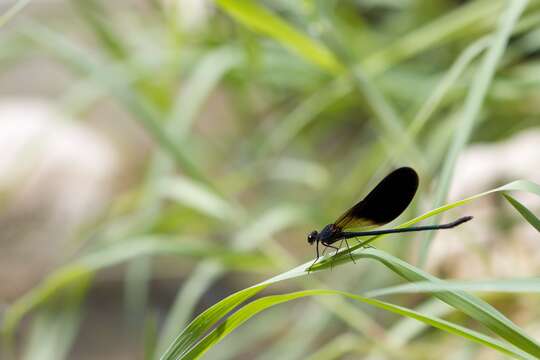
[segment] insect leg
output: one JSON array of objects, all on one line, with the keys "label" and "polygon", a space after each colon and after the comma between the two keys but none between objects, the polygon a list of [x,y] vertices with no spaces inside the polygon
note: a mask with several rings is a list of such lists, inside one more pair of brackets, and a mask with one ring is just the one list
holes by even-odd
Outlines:
[{"label": "insect leg", "polygon": [[366,240],[362,240],[357,237],[354,237],[356,238],[352,238],[360,244],[362,248],[374,248],[373,246],[368,244],[364,245],[362,245],[365,241]]},{"label": "insect leg", "polygon": [[353,256],[352,255],[351,250],[349,246],[348,242],[345,238],[344,240],[346,244],[349,255],[352,261],[352,262],[356,264],[356,263]]},{"label": "insect leg", "polygon": [[333,248],[336,249],[336,253],[335,251],[334,256],[338,253],[339,249],[341,249],[343,241],[345,240],[343,239],[342,239],[337,247],[337,248],[332,246],[328,246]]},{"label": "insect leg", "polygon": [[332,257],[331,264],[331,271],[333,267],[333,264],[334,260],[333,261],[334,256],[338,253],[340,247],[341,247],[341,242],[339,246],[339,247],[336,247],[329,244],[327,245],[322,244],[327,248],[331,248],[336,250],[336,251]]},{"label": "insect leg", "polygon": [[316,243],[316,255],[317,255],[315,260],[314,261],[309,267],[308,270],[307,268],[308,274],[311,270],[312,266],[316,263],[320,256],[319,253],[319,240],[317,240]]},{"label": "insect leg", "polygon": [[322,252],[321,256],[324,256],[326,251],[328,248],[329,247],[323,244],[324,248]]}]

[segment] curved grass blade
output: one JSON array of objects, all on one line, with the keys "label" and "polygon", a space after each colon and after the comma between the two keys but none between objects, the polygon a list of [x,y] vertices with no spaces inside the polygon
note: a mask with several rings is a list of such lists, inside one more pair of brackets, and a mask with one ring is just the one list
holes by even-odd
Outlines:
[{"label": "curved grass blade", "polygon": [[522,215],[524,219],[532,225],[536,230],[540,232],[540,219],[539,219],[526,207],[514,198],[508,194],[503,194],[503,195],[508,202]]},{"label": "curved grass blade", "polygon": [[210,260],[206,260],[194,268],[187,280],[183,283],[177,293],[172,306],[167,315],[165,322],[159,335],[158,344],[156,350],[155,357],[167,350],[169,346],[176,337],[179,332],[187,325],[195,309],[197,304],[202,297],[220,276],[222,276],[225,270],[222,265]]},{"label": "curved grass blade", "polygon": [[380,127],[381,131],[385,135],[388,142],[399,147],[407,157],[407,160],[416,165],[421,169],[425,168],[424,159],[424,154],[418,148],[412,138],[406,130],[404,122],[384,95],[362,69],[357,66],[353,71],[353,75],[356,87],[365,99],[368,105],[375,116],[375,126]]},{"label": "curved grass blade", "polygon": [[83,20],[94,34],[102,49],[113,58],[122,60],[128,57],[129,53],[125,46],[125,40],[121,38],[119,34],[111,27],[110,16],[100,1],[92,0],[76,0],[72,2],[79,18]]},{"label": "curved grass blade", "polygon": [[132,90],[132,85],[123,69],[103,64],[100,60],[71,41],[64,35],[35,23],[25,28],[23,35],[42,48],[51,53],[77,72],[85,74],[93,74],[92,78],[99,85],[108,91],[131,112],[134,116],[156,140],[181,169],[195,179],[207,185],[212,189],[217,191],[215,186],[185,151],[160,124],[161,115],[157,108],[144,97]]},{"label": "curved grass blade", "polygon": [[314,353],[310,354],[305,360],[327,360],[340,359],[345,358],[346,354],[355,350],[361,347],[368,346],[368,344],[362,339],[357,336],[350,333],[346,333],[336,337],[323,346]]},{"label": "curved grass blade", "polygon": [[174,359],[184,355],[196,342],[202,336],[215,324],[234,308],[255,295],[270,285],[277,282],[307,275],[305,271],[306,264],[304,264],[278,275],[261,283],[235,293],[215,304],[196,317],[176,338],[159,359]]},{"label": "curved grass blade", "polygon": [[[457,292],[455,295],[445,296],[441,297],[439,293],[434,295],[452,306],[466,313],[481,322],[500,336],[511,342],[514,340],[519,343],[514,344],[522,349],[538,356],[540,355],[540,347],[509,320],[488,304],[467,294]],[[402,224],[398,227],[407,227],[425,219],[453,208],[464,205],[476,199],[496,192],[521,191],[533,193],[540,196],[540,186],[532,182],[524,180],[518,180],[502,186],[435,209]],[[319,266],[326,268],[351,261],[348,250],[339,253],[331,259],[327,258],[323,259],[320,263],[315,265],[312,270],[317,271]],[[412,267],[412,268],[406,271],[401,271],[399,274],[410,281],[433,280],[432,276]],[[380,237],[373,237],[357,245],[350,247],[353,257],[362,257],[369,253],[368,249],[358,253],[356,250],[361,249],[368,244],[376,240],[380,239]],[[397,269],[395,263],[386,263],[381,259],[376,259],[381,261],[396,273]]]},{"label": "curved grass blade", "polygon": [[240,291],[222,300],[206,310],[194,319],[179,335],[159,359],[177,359],[182,357],[191,347],[193,343],[205,333],[225,315],[242,303],[255,295],[269,285],[260,285],[252,287]]},{"label": "curved grass blade", "polygon": [[79,331],[79,327],[82,319],[82,308],[87,290],[91,283],[91,275],[81,280],[74,286],[56,295],[53,301],[46,304],[32,321],[32,325],[28,342],[25,348],[22,358],[25,360],[59,360],[68,358],[69,351],[72,346]]},{"label": "curved grass blade", "polygon": [[160,195],[195,209],[218,220],[236,222],[242,217],[240,210],[235,207],[207,187],[186,177],[175,176],[163,179],[158,184],[158,191]]},{"label": "curved grass blade", "polygon": [[369,291],[365,296],[372,297],[386,296],[386,295],[410,293],[430,293],[446,291],[459,291],[482,292],[507,293],[524,293],[535,294],[540,293],[540,278],[527,278],[525,279],[520,278],[516,279],[495,280],[473,281],[443,281],[435,283],[428,281],[416,282]]},{"label": "curved grass blade", "polygon": [[[540,357],[540,345],[500,312],[484,301],[463,291],[454,290],[452,291],[435,292],[434,296],[451,306],[463,312],[472,318],[477,320],[496,334],[522,350],[535,356]],[[361,251],[356,251],[350,254],[356,259],[370,258],[380,262],[397,274],[410,282],[427,281],[437,284],[443,281],[428,273],[384,252],[374,249],[365,249]],[[335,260],[333,266],[342,263],[351,261],[349,253]],[[327,266],[331,266],[328,262]]]},{"label": "curved grass blade", "polygon": [[241,54],[237,48],[226,46],[211,51],[201,59],[190,76],[187,80],[168,116],[167,127],[168,133],[173,134],[179,139],[184,139],[188,133],[197,114],[213,89],[215,89],[220,81],[226,73],[240,64],[242,60]]},{"label": "curved grass blade", "polygon": [[[509,320],[491,306],[483,301],[461,291],[446,291],[435,295],[444,302],[474,318],[513,345],[537,357],[540,353],[540,347]],[[222,303],[220,302],[197,317],[178,337],[161,359],[172,359],[195,358],[190,356],[197,355],[208,343],[204,345],[195,345],[198,338],[230,311],[229,307],[220,314],[217,314]],[[381,251],[373,249],[367,249],[362,252],[354,253],[354,258],[371,258],[377,260],[397,274],[410,281],[427,280],[433,282],[441,282],[437,278],[420,270],[405,262]],[[241,291],[224,300],[228,302],[239,299],[229,306],[234,307],[260,291],[270,284],[284,280],[306,275],[305,269],[309,262],[285,273],[281,274],[258,285]],[[198,350],[187,356],[188,350],[193,346],[199,346]],[[518,358],[533,358],[530,356],[518,356]],[[205,340],[212,342],[220,340],[216,339]],[[238,319],[242,322],[248,319]],[[230,324],[229,319],[224,324]],[[192,329],[198,329],[197,333]],[[522,355],[521,351],[516,351]],[[227,330],[222,327],[223,331]]]},{"label": "curved grass blade", "polygon": [[[226,269],[218,262],[208,259],[196,267],[191,275],[179,291],[175,299],[160,336],[158,350],[162,353],[175,337],[178,332],[178,328],[184,327],[199,299],[210,286]],[[240,232],[235,237],[232,244],[232,248],[243,251],[247,251],[255,249],[257,245],[277,232],[289,226],[293,223],[301,218],[301,213],[297,208],[289,206],[277,207],[263,214]]]},{"label": "curved grass blade", "polygon": [[292,110],[277,122],[274,129],[268,135],[264,137],[262,144],[257,144],[258,157],[262,157],[281,152],[286,146],[290,144],[295,137],[315,119],[323,111],[351,92],[353,88],[352,84],[348,82],[342,77],[336,79],[307,97]]},{"label": "curved grass blade", "polygon": [[452,334],[457,335],[491,348],[509,356],[520,359],[532,359],[533,357],[517,349],[510,345],[475,331],[447,321],[430,316],[425,315],[412,310],[385,302],[356,295],[341,291],[333,290],[307,290],[286,294],[269,296],[258,299],[246,305],[237,311],[181,357],[173,354],[168,354],[161,359],[164,360],[171,360],[176,359],[187,360],[197,359],[231,332],[246,321],[258,313],[271,307],[297,299],[309,296],[334,295],[338,295],[400,315],[415,319]]},{"label": "curved grass blade", "polygon": [[[289,48],[296,49],[299,54],[309,60],[316,54],[312,49],[319,44],[313,42],[310,50],[304,45],[313,41],[295,30],[283,20],[251,1],[241,2],[222,0],[217,3],[241,23],[255,30],[266,34]],[[411,161],[418,163],[418,159],[422,159],[422,155],[406,132],[402,121],[390,104],[358,67],[353,71],[355,83],[358,88],[366,98],[374,113],[382,130],[387,133],[392,142],[402,143],[406,153]],[[309,113],[305,115],[301,113],[298,117],[292,116],[284,122],[285,126],[278,131],[278,138],[290,138],[291,133],[295,131],[313,116]],[[343,65],[324,47],[324,52],[330,54],[333,61],[337,64],[333,72],[343,69]],[[316,111],[327,106],[328,100],[325,100],[316,107]],[[341,87],[341,79],[331,85]],[[264,148],[267,152],[268,146],[276,147],[269,142]],[[344,85],[342,90],[346,93],[347,89]],[[308,101],[306,105],[312,105]]]},{"label": "curved grass blade", "polygon": [[[190,129],[205,102],[226,74],[240,64],[243,59],[238,49],[230,46],[223,46],[206,54],[196,66],[177,97],[176,105],[172,108],[167,116],[167,123],[166,128],[168,133],[175,134],[180,141],[190,134]],[[200,297],[213,282],[224,270],[223,264],[209,260],[194,268],[193,275],[187,279],[176,297],[159,337],[155,353],[160,354],[175,337],[178,327],[183,327]],[[182,177],[180,183],[174,182],[175,186],[169,187],[160,179],[158,185],[158,191],[165,195],[170,196],[205,213],[218,219],[235,223],[243,216],[241,209],[201,185]],[[170,169],[162,171],[161,176],[169,174]],[[172,182],[179,177],[170,177]]]},{"label": "curved grass blade", "polygon": [[439,106],[448,92],[462,74],[470,63],[489,46],[491,40],[489,36],[476,41],[465,49],[455,61],[450,68],[444,75],[431,94],[419,110],[411,122],[407,130],[411,137],[415,137],[425,125],[431,116]]},{"label": "curved grass blade", "polygon": [[[461,291],[449,291],[435,294],[440,299],[453,307],[462,311],[483,324],[497,334],[519,348],[531,354],[540,356],[540,346],[520,329],[502,314],[485,302]],[[228,310],[218,314],[219,302],[196,318],[175,340],[161,359],[174,359],[182,357],[210,327],[227,315]],[[361,251],[355,251],[351,254],[356,258],[371,258],[377,260],[394,272],[409,281],[426,281],[439,282],[439,279],[405,262],[379,250],[362,248]],[[520,180],[505,185],[438,208],[405,223],[400,226],[408,226],[434,215],[465,204],[478,198],[495,192],[506,191],[525,191],[540,194],[540,186],[531,182]],[[238,305],[260,291],[267,286],[277,282],[307,275],[306,269],[311,265],[311,260],[287,272],[280,274],[257,285],[234,294],[222,301],[226,301],[235,296],[241,297],[234,306]],[[332,258],[332,265],[334,266],[352,261],[347,251],[343,251]],[[313,267],[314,272],[331,266],[330,262],[327,257]],[[370,242],[381,237],[374,237],[368,240]],[[243,296],[249,292],[253,291],[251,296]],[[358,250],[359,244],[352,249]],[[197,333],[192,329],[200,329]]]},{"label": "curved grass blade", "polygon": [[495,21],[497,14],[505,2],[500,1],[475,1],[459,7],[452,11],[448,12],[423,26],[408,33],[400,37],[394,42],[365,58],[361,63],[368,73],[377,74],[382,73],[398,63],[402,62],[428,49],[459,38],[459,34],[465,28],[469,29],[474,26],[488,19],[490,28]]},{"label": "curved grass blade", "polygon": [[253,268],[261,259],[249,254],[243,255],[223,249],[218,248],[210,243],[205,245],[203,241],[166,241],[153,238],[147,238],[130,242],[129,246],[122,244],[116,244],[94,252],[58,269],[44,279],[41,284],[34,288],[11,305],[5,313],[2,326],[2,332],[8,339],[20,321],[26,314],[49,299],[62,288],[78,282],[92,273],[100,269],[118,264],[137,257],[160,254],[168,254],[180,256],[201,256],[208,257],[212,256],[230,265],[241,264]]},{"label": "curved grass blade", "polygon": [[[445,202],[452,179],[455,166],[459,155],[469,140],[471,136],[479,115],[490,85],[494,77],[497,65],[503,55],[512,32],[527,4],[527,0],[518,0],[508,3],[507,8],[501,17],[499,25],[497,30],[494,34],[491,44],[484,56],[477,72],[471,84],[469,92],[463,106],[463,115],[461,120],[458,125],[454,136],[442,168],[434,201],[434,206],[438,206]],[[422,267],[427,260],[427,255],[435,232],[430,232],[425,235],[421,245],[419,257],[419,263]]]},{"label": "curved grass blade", "polygon": [[[417,336],[426,329],[426,324],[420,323],[408,318],[403,318],[392,325],[387,331],[387,341],[392,345],[392,349],[398,350],[408,344]],[[415,307],[414,310],[427,315],[439,317],[439,318],[448,316],[449,314],[454,313],[456,309],[452,308],[448,304],[441,302],[433,298],[431,298]]]},{"label": "curved grass blade", "polygon": [[273,38],[281,44],[293,51],[308,61],[325,69],[333,73],[338,73],[342,71],[343,67],[332,53],[326,47],[298,31],[286,22],[281,19],[265,8],[250,0],[245,1],[227,0],[217,0],[217,4],[236,20],[252,30],[262,33]]}]

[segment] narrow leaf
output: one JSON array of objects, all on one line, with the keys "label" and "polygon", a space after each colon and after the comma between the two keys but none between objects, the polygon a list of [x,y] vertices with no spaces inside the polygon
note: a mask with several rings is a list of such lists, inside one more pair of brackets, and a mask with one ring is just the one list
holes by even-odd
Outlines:
[{"label": "narrow leaf", "polygon": [[255,1],[247,0],[240,1],[236,0],[216,0],[219,6],[236,20],[251,29],[269,36],[296,53],[306,60],[327,70],[333,73],[337,73],[342,70],[342,66],[331,52],[327,48],[300,32],[283,20],[265,8],[257,4]]},{"label": "narrow leaf", "polygon": [[415,319],[452,334],[457,335],[489,347],[502,353],[520,359],[532,359],[532,357],[504,343],[483,334],[435,317],[422,314],[409,309],[381,301],[360,296],[341,291],[331,290],[306,290],[287,294],[268,296],[254,301],[243,307],[232,315],[183,356],[166,356],[161,358],[164,360],[171,360],[175,359],[188,360],[192,360],[200,358],[203,354],[220,341],[232,331],[258,313],[276,305],[284,303],[307,296],[334,295],[338,295],[397,314]]},{"label": "narrow leaf", "polygon": [[508,202],[522,215],[524,219],[532,225],[536,230],[540,232],[540,219],[539,219],[526,207],[514,198],[508,194],[503,194],[503,195]]},{"label": "narrow leaf", "polygon": [[[471,84],[463,109],[463,113],[461,120],[458,124],[441,171],[438,187],[435,195],[434,206],[439,206],[446,200],[449,188],[452,181],[455,165],[459,155],[468,142],[479,117],[480,111],[499,62],[503,55],[512,32],[527,4],[527,0],[517,0],[508,3],[506,11],[504,11],[497,29],[493,36],[493,39]],[[428,232],[424,238],[421,247],[419,257],[419,263],[423,266],[427,260],[427,256],[434,234],[433,232]]]},{"label": "narrow leaf", "polygon": [[528,293],[535,294],[540,293],[540,278],[529,278],[527,279],[515,279],[495,280],[473,281],[446,281],[434,283],[429,281],[420,282],[416,282],[374,290],[366,293],[366,296],[371,297],[385,296],[386,295],[408,293],[431,293],[445,291],[461,291],[482,292],[505,293]]}]

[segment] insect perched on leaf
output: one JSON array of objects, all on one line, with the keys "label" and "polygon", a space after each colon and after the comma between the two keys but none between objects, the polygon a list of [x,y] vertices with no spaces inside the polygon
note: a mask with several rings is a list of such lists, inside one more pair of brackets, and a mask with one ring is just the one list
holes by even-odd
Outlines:
[{"label": "insect perched on leaf", "polygon": [[[411,167],[401,167],[388,174],[369,194],[337,219],[334,223],[326,225],[320,232],[314,230],[308,235],[307,240],[310,245],[316,243],[316,259],[308,269],[308,272],[319,258],[319,243],[328,248],[332,248],[338,251],[340,247],[332,246],[338,241],[345,242],[349,249],[347,239],[365,236],[372,236],[385,234],[447,229],[455,227],[472,219],[472,216],[463,217],[451,223],[435,225],[377,230],[365,230],[373,227],[377,227],[390,222],[399,216],[408,206],[412,200],[418,188],[418,175]],[[362,228],[366,231],[344,231],[352,228]]]}]

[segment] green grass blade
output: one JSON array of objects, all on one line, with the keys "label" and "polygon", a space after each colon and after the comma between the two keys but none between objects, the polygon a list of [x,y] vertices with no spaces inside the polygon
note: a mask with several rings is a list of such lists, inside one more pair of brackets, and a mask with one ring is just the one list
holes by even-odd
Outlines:
[{"label": "green grass blade", "polygon": [[[387,341],[391,344],[393,349],[398,349],[405,346],[423,331],[426,330],[426,325],[422,323],[419,323],[409,318],[403,318],[395,323],[387,332]],[[431,298],[415,307],[416,311],[438,317],[443,317],[455,312],[455,309],[451,307],[447,304],[439,301],[436,299]]]},{"label": "green grass blade", "polygon": [[22,359],[27,360],[47,360],[66,359],[78,333],[80,324],[82,319],[82,306],[86,295],[92,281],[92,276],[81,279],[76,285],[57,294],[54,299],[41,308],[37,315],[32,321],[32,326],[30,332],[29,340],[24,350]]},{"label": "green grass blade", "polygon": [[[534,354],[540,354],[540,349],[537,344],[520,331],[507,319],[487,304],[478,299],[469,297],[465,300],[461,299],[462,293],[456,299],[451,296],[450,302],[440,299],[463,311],[472,317],[477,319],[500,336],[508,340],[517,339],[519,344],[513,344],[526,351],[530,351]],[[407,227],[425,219],[456,207],[461,206],[481,197],[498,192],[515,191],[521,191],[533,193],[540,196],[540,185],[524,180],[518,180],[502,186],[435,209],[404,223],[399,227]],[[342,251],[334,257],[330,262],[327,257],[313,267],[314,272],[321,268],[321,269],[339,265],[341,263],[346,263],[351,261],[348,251]],[[415,269],[416,275],[412,272],[403,271],[399,274],[410,281],[415,281],[426,280],[430,281],[434,278],[419,276],[421,277],[415,277],[419,274],[424,274],[419,269]],[[361,257],[369,250],[362,250],[362,244],[351,247],[352,255]],[[384,263],[394,271],[396,271],[396,264],[385,263],[382,259],[377,259]],[[381,237],[373,237],[365,242],[364,245],[373,242]],[[310,266],[309,262],[304,266]],[[487,323],[482,320],[487,319]]]},{"label": "green grass blade", "polygon": [[123,286],[124,294],[124,312],[127,323],[131,329],[139,328],[144,325],[146,312],[144,311],[149,305],[148,300],[152,275],[153,264],[151,259],[146,256],[141,256],[129,261],[126,267]]},{"label": "green grass blade", "polygon": [[63,35],[40,25],[34,24],[30,27],[25,28],[24,35],[41,47],[47,50],[78,72],[85,74],[94,74],[95,81],[109,92],[122,103],[147,130],[171,157],[179,167],[192,177],[215,190],[214,186],[191,158],[174,139],[171,135],[166,132],[160,121],[161,115],[157,109],[146,99],[134,91],[127,75],[117,68],[103,64],[91,54],[73,43]]},{"label": "green grass blade", "polygon": [[[241,63],[242,57],[237,48],[225,46],[207,53],[196,66],[177,97],[175,104],[167,116],[167,131],[179,139],[184,139],[187,135],[205,101],[226,73]],[[195,268],[192,276],[188,278],[179,292],[169,313],[159,337],[155,353],[162,353],[178,332],[177,328],[182,328],[189,318],[197,302],[202,295],[213,282],[225,269],[222,265],[209,259]],[[172,177],[158,180],[156,191],[162,195],[181,202],[219,220],[237,222],[242,215],[240,210],[200,184],[193,182],[186,178]],[[167,176],[168,171],[164,170],[160,177]]]},{"label": "green grass blade", "polygon": [[237,48],[226,46],[208,52],[198,63],[191,73],[189,78],[185,80],[185,84],[178,95],[174,106],[167,117],[167,128],[168,132],[182,139],[187,135],[191,126],[194,121],[197,114],[212,91],[227,72],[240,64],[242,60],[241,54]]},{"label": "green grass blade", "polygon": [[158,193],[163,197],[177,202],[197,210],[204,214],[223,221],[230,221],[237,222],[242,215],[238,209],[217,195],[205,186],[189,179],[190,178],[176,176],[163,179],[158,185]]},{"label": "green grass blade", "polygon": [[[327,328],[334,320],[334,313],[321,309],[319,305],[324,304],[324,300],[342,300],[341,302],[347,304],[355,309],[359,308],[344,299],[340,298],[320,298],[316,301],[308,304],[302,307],[303,313],[301,317],[295,317],[295,321],[286,327],[286,333],[280,334],[279,341],[274,342],[271,348],[265,349],[264,353],[258,356],[258,360],[270,360],[286,358],[293,360],[305,359],[307,354],[311,352],[313,347],[319,343],[321,336]],[[289,341],[291,338],[298,339],[302,339],[301,343]],[[355,332],[359,338],[363,338],[362,333]],[[279,328],[280,324],[276,324],[276,328]]]},{"label": "green grass blade", "polygon": [[462,29],[469,29],[486,21],[493,22],[498,12],[506,2],[500,1],[486,0],[488,1],[475,1],[465,4],[425,25],[406,34],[387,46],[367,57],[362,62],[363,67],[369,74],[378,74],[382,73],[394,65],[404,61],[422,52],[435,46],[440,46],[444,43],[454,40],[462,35],[468,34]]},{"label": "green grass blade", "polygon": [[182,357],[190,348],[197,339],[204,334],[225,315],[242,303],[255,295],[267,286],[262,284],[257,286],[248,288],[240,291],[222,300],[206,310],[193,320],[174,341],[160,359],[176,359]]},{"label": "green grass blade", "polygon": [[362,339],[355,335],[348,333],[337,336],[319,349],[314,353],[310,354],[305,360],[329,360],[346,358],[345,355],[350,352],[363,346],[368,345],[363,343]]},{"label": "green grass blade", "polygon": [[301,223],[305,217],[301,209],[295,206],[285,204],[281,205],[277,205],[273,208],[261,214],[252,220],[250,224],[243,226],[235,236],[232,244],[233,248],[241,250],[252,250],[256,248],[262,243],[281,231],[296,224]]},{"label": "green grass blade", "polygon": [[101,46],[112,58],[123,59],[128,56],[128,51],[125,49],[124,44],[125,43],[113,29],[109,21],[110,19],[103,5],[100,1],[92,0],[75,0],[72,3],[76,10],[79,17],[85,21],[88,26],[94,33]]},{"label": "green grass blade", "polygon": [[341,291],[331,290],[306,290],[293,293],[269,296],[258,299],[246,305],[227,318],[227,320],[221,324],[207,336],[186,353],[184,355],[176,354],[170,354],[162,358],[162,360],[171,360],[175,359],[188,360],[192,360],[200,358],[209,348],[215,345],[236,328],[252,317],[260,312],[277,305],[308,296],[338,295],[394,313],[403,316],[410,317],[452,334],[457,335],[491,348],[500,352],[506,355],[521,359],[533,359],[529,355],[515,348],[488,336],[441,319],[434,317],[425,315],[406,308],[381,301],[360,296]]},{"label": "green grass blade", "polygon": [[255,295],[270,285],[277,282],[294,278],[301,277],[306,275],[304,264],[249,288],[244,289],[220,301],[196,317],[178,336],[171,344],[167,350],[159,359],[173,359],[183,355],[196,343],[199,338],[230,311],[237,306]]},{"label": "green grass blade", "polygon": [[27,360],[59,360],[67,358],[71,347],[78,333],[81,318],[82,304],[87,291],[91,282],[91,277],[87,277],[80,280],[75,286],[56,295],[54,299],[44,306],[33,320],[28,343],[25,349],[22,359]]},{"label": "green grass blade", "polygon": [[530,210],[514,198],[508,194],[503,194],[503,195],[508,202],[522,215],[524,219],[532,225],[536,230],[540,232],[540,219],[533,214]]},{"label": "green grass blade", "polygon": [[250,0],[236,1],[238,0],[216,0],[218,5],[238,22],[255,31],[266,35],[274,39],[287,48],[293,51],[306,60],[332,73],[337,73],[342,70],[342,66],[332,53],[325,47],[321,44],[303,34],[265,8],[257,4],[257,2]]},{"label": "green grass blade", "polygon": [[129,246],[121,243],[109,246],[84,256],[73,262],[58,269],[43,280],[41,284],[34,288],[9,307],[5,314],[2,329],[3,334],[10,337],[20,320],[29,312],[49,299],[56,293],[66,287],[76,283],[90,274],[100,269],[118,264],[138,257],[161,254],[166,255],[208,257],[214,257],[231,266],[241,265],[252,268],[262,260],[253,255],[237,253],[229,250],[218,248],[212,244],[205,244],[203,240],[191,241],[166,241],[154,238],[143,239],[130,241]]},{"label": "green grass blade", "polygon": [[[440,294],[436,294],[440,299],[468,314],[482,323],[500,336],[511,342],[515,345],[523,350],[536,355],[540,355],[540,347],[531,339],[505,317],[488,304],[478,299],[462,293],[448,295],[441,298]],[[438,208],[417,217],[400,225],[400,227],[405,227],[410,226],[420,221],[448,210],[465,204],[479,198],[496,192],[517,191],[521,191],[530,192],[540,196],[540,185],[522,179],[505,185]],[[347,263],[351,261],[348,251],[344,250],[339,253],[331,259],[328,257],[324,258],[317,264],[313,268],[314,271],[339,265],[341,263]],[[413,267],[407,270],[403,266],[398,273],[409,281],[421,281],[423,280],[432,281],[434,278]],[[382,237],[378,237],[373,237],[358,245],[351,247],[353,257],[363,257],[371,251],[362,249],[361,247]],[[394,258],[395,262],[386,262],[381,258],[376,258],[391,269],[397,272],[399,261]],[[400,264],[404,266],[411,266],[405,263]],[[309,267],[310,263],[306,263],[305,266]]]},{"label": "green grass blade", "polygon": [[[448,291],[433,293],[437,298],[477,320],[496,334],[522,350],[536,356],[540,356],[540,346],[531,338],[527,335],[518,327],[502,314],[490,305],[482,300],[464,292],[460,291]],[[353,257],[358,259],[365,258],[371,258],[380,262],[397,274],[410,282],[426,281],[438,283],[442,281],[441,280],[401,260],[381,251],[373,249],[367,249],[352,253]],[[344,260],[335,259],[335,264]]]},{"label": "green grass blade", "polygon": [[[237,20],[252,29],[263,33],[275,39],[286,47],[293,49],[303,57],[329,70],[329,66],[322,62],[313,60],[313,55],[320,52],[314,50],[317,45],[334,60],[331,69],[334,73],[343,67],[332,54],[332,53],[297,31],[278,17],[251,1],[219,0],[218,4],[232,15]],[[354,70],[355,83],[367,100],[380,123],[382,130],[387,133],[392,142],[404,143],[404,147],[408,152],[411,160],[423,158],[421,152],[417,150],[409,137],[404,136],[405,130],[397,114],[383,96],[359,69]],[[307,116],[301,116],[299,121],[286,121],[286,125],[306,122]],[[328,101],[328,99],[318,106],[323,108]],[[285,128],[288,136],[291,132],[289,128]]]},{"label": "green grass blade", "polygon": [[[461,291],[448,291],[440,293],[434,295],[453,307],[462,311],[480,322],[495,333],[519,348],[531,354],[540,355],[540,346],[503,315],[491,306],[481,300]],[[440,280],[386,253],[373,249],[359,249],[360,245],[356,245],[353,249],[352,255],[356,258],[371,258],[380,262],[399,275],[412,282],[419,281],[439,282]],[[455,207],[463,205],[473,200],[496,192],[507,191],[523,191],[535,193],[540,196],[540,186],[531,182],[520,180],[505,185],[438,208],[405,223],[399,226],[405,227]],[[191,334],[186,329],[171,346],[169,351],[161,358],[165,359],[174,358],[169,356],[179,356],[195,343],[196,337],[191,338],[192,345],[186,343],[185,337]],[[307,275],[306,269],[312,264],[308,262],[285,273],[280,274],[256,286],[266,286],[281,281]],[[329,261],[327,257],[313,267],[314,272],[319,270],[351,261],[348,251],[342,251]],[[195,319],[191,326],[195,323],[205,322],[203,314]],[[214,313],[216,323],[220,317]],[[173,350],[178,348],[182,344],[181,351]],[[381,237],[373,237],[372,241]],[[227,314],[222,312],[221,317]]]},{"label": "green grass blade", "polygon": [[158,317],[156,313],[152,312],[145,320],[144,327],[143,344],[144,342],[144,353],[143,360],[154,360],[154,355],[156,351],[158,332]]},{"label": "green grass blade", "polygon": [[412,136],[416,136],[424,126],[440,104],[444,97],[455,83],[466,68],[490,43],[490,38],[483,38],[478,40],[466,48],[452,65],[420,109],[409,126],[408,131]]},{"label": "green grass blade", "polygon": [[215,262],[211,262],[207,260],[195,267],[190,276],[183,284],[177,294],[171,309],[168,314],[164,325],[159,337],[156,355],[165,352],[177,335],[185,326],[188,322],[198,302],[204,294],[211,286],[224,272],[223,266]]},{"label": "green grass blade", "polygon": [[354,80],[357,88],[364,97],[368,105],[375,116],[376,124],[382,134],[386,136],[385,140],[394,146],[403,149],[404,156],[406,156],[407,160],[416,165],[421,171],[425,167],[424,156],[421,151],[417,148],[412,138],[407,132],[402,119],[398,116],[397,112],[390,104],[381,92],[372,82],[364,72],[357,66],[353,71]]},{"label": "green grass blade", "polygon": [[[450,291],[436,294],[441,300],[473,317],[500,336],[504,338],[517,347],[532,354],[540,355],[540,347],[509,320],[488,304],[468,294],[458,291],[454,292]],[[435,282],[440,280],[390,255],[376,249],[368,249],[353,254],[357,258],[372,258],[380,262],[399,275],[410,281],[426,280]],[[187,349],[194,345],[198,337],[194,335],[191,329],[201,327],[206,323],[209,327],[227,314],[228,310],[223,312],[219,315],[216,310],[220,303],[208,310],[212,316],[212,324],[208,324],[206,312],[198,316],[182,333],[161,358],[166,359],[172,359],[181,358]],[[240,296],[250,289],[260,289],[276,282],[307,275],[304,270],[310,263],[306,263],[287,272],[274,277],[252,288],[246,289],[234,295]],[[201,330],[199,335],[209,328],[205,328]],[[242,301],[248,299],[242,296]]]},{"label": "green grass blade", "polygon": [[[488,90],[494,76],[496,69],[498,63],[502,57],[510,36],[520,16],[524,10],[527,4],[527,0],[516,0],[508,3],[507,9],[504,12],[497,30],[493,36],[493,39],[490,47],[486,53],[480,66],[474,78],[469,92],[464,105],[463,114],[462,118],[457,128],[451,145],[446,158],[440,175],[434,202],[434,206],[439,206],[445,201],[453,176],[456,161],[463,148],[465,147],[470,138],[478,117]],[[425,264],[430,245],[434,236],[434,232],[429,232],[423,240],[420,250],[419,263],[422,267]]]},{"label": "green grass blade", "polygon": [[[194,269],[193,273],[184,284],[178,293],[165,323],[159,342],[158,351],[163,352],[173,339],[178,332],[177,328],[182,328],[191,314],[197,302],[204,293],[210,286],[225,270],[222,265],[214,261],[209,260],[202,263]],[[261,242],[300,219],[300,214],[298,209],[287,206],[274,208],[253,221],[251,225],[247,226],[240,232],[235,237],[232,243],[232,248],[240,250],[254,250]]]},{"label": "green grass blade", "polygon": [[515,279],[493,280],[471,281],[446,281],[434,283],[432,282],[417,282],[373,290],[364,295],[371,297],[385,296],[393,294],[414,293],[430,293],[444,291],[459,291],[482,292],[507,293],[532,293],[530,294],[540,293],[540,278],[519,278]]},{"label": "green grass blade", "polygon": [[[411,122],[408,130],[412,136],[417,135],[442,101],[452,86],[456,84],[457,80],[471,62],[483,51],[491,44],[491,37],[487,36],[477,40],[466,48],[455,61],[432,92],[428,99],[424,103]],[[519,35],[537,26],[540,20],[540,14],[524,16],[520,21],[512,30],[512,36]]]},{"label": "green grass blade", "polygon": [[268,156],[268,154],[277,153],[281,152],[295,137],[315,119],[317,115],[353,90],[353,84],[340,77],[325,86],[306,98],[288,114],[281,118],[270,134],[263,139],[262,145],[258,145],[258,151],[260,156]]}]

